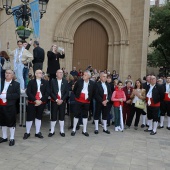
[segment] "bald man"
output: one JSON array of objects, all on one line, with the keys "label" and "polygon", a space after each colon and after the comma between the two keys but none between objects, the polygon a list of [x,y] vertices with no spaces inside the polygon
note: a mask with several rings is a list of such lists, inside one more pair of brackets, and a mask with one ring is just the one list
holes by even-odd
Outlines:
[{"label": "bald man", "polygon": [[30,138],[30,132],[32,125],[34,118],[35,120],[35,124],[36,130],[35,137],[40,138],[42,139],[43,137],[41,132],[40,132],[42,116],[44,109],[50,93],[49,86],[49,82],[43,79],[42,78],[42,70],[36,70],[35,73],[35,79],[29,81],[26,93],[28,97],[27,117],[26,126],[26,132],[24,135],[23,139],[26,140],[29,136]]},{"label": "bald man", "polygon": [[0,143],[6,142],[8,141],[7,134],[7,127],[9,127],[10,133],[10,137],[9,146],[13,146],[15,143],[14,137],[15,133],[16,121],[16,109],[17,111],[16,105],[16,101],[19,99],[20,95],[20,87],[19,83],[13,80],[14,74],[15,73],[11,70],[6,70],[5,75],[5,81],[2,82],[0,92],[0,125],[2,128],[2,138],[0,138]]}]

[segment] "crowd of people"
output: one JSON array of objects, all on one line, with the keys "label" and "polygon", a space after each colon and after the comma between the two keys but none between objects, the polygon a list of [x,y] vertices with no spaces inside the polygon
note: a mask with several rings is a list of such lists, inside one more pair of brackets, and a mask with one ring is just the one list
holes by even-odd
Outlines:
[{"label": "crowd of people", "polygon": [[[102,124],[103,128],[103,133],[110,134],[108,127],[114,125],[114,130],[122,132],[125,125],[125,129],[130,129],[135,114],[134,129],[138,130],[140,117],[142,116],[142,121],[141,128],[146,127],[145,132],[150,132],[150,135],[155,135],[157,132],[157,128],[164,128],[164,119],[166,112],[168,117],[168,124],[167,129],[170,130],[170,76],[168,76],[164,79],[160,79],[153,75],[147,75],[142,81],[140,78],[133,82],[130,74],[125,81],[121,81],[118,73],[114,69],[112,73],[108,70],[97,70],[89,66],[86,69],[77,71],[75,66],[70,73],[64,68],[60,69],[60,65],[59,60],[65,58],[64,50],[59,52],[58,51],[57,45],[52,45],[51,49],[47,52],[48,61],[47,68],[47,75],[43,71],[43,64],[45,56],[45,52],[39,45],[39,41],[34,41],[34,46],[33,55],[28,51],[32,42],[28,43],[19,40],[17,43],[19,47],[12,51],[9,49],[9,43],[7,43],[7,52],[1,50],[0,57],[1,68],[0,105],[0,125],[2,129],[2,136],[0,139],[0,143],[7,142],[8,140],[7,129],[9,126],[10,134],[9,146],[15,145],[15,138],[14,140],[16,123],[17,103],[21,93],[26,92],[28,98],[26,125],[26,131],[23,137],[24,141],[30,137],[30,131],[34,120],[35,122],[35,137],[39,138],[43,138],[41,131],[42,116],[45,109],[50,115],[50,130],[48,137],[55,135],[55,127],[58,116],[60,128],[60,135],[65,138],[65,132],[64,128],[65,120],[65,115],[70,115],[70,125],[69,129],[72,129],[71,136],[75,136],[80,125],[83,125],[82,134],[88,138],[89,134],[87,130],[88,120],[93,119],[94,129],[95,135],[99,134],[99,124]],[[9,56],[14,56],[14,71],[10,69],[6,62],[11,60]],[[29,70],[31,66],[33,69],[33,76],[29,75]]]}]

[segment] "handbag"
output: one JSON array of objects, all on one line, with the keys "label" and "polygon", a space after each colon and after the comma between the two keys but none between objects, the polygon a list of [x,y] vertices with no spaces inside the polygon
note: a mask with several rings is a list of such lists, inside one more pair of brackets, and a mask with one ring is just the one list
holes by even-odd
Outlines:
[{"label": "handbag", "polygon": [[135,103],[135,107],[140,109],[144,109],[145,107],[145,102],[142,100],[137,100]]},{"label": "handbag", "polygon": [[11,68],[11,63],[8,59],[7,61],[4,57],[4,61],[5,60],[3,65],[2,68],[4,70],[12,69]]}]

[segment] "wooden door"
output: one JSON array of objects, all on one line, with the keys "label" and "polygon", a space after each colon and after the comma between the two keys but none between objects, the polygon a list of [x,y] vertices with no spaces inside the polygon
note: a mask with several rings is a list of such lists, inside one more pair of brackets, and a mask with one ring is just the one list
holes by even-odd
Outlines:
[{"label": "wooden door", "polygon": [[76,31],[74,38],[73,60],[73,66],[76,66],[77,70],[80,69],[84,70],[88,67],[86,66],[92,65],[92,67],[97,69],[99,70],[103,70],[107,68],[108,50],[108,37],[106,32],[104,28],[100,23],[96,21],[91,19],[92,20],[88,20],[81,24]]}]

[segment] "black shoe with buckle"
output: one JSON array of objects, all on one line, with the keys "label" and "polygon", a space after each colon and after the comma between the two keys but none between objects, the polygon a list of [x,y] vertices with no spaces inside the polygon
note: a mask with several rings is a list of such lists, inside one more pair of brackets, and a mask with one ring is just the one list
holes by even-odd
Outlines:
[{"label": "black shoe with buckle", "polygon": [[15,140],[14,139],[10,139],[9,144],[9,146],[11,146],[15,145]]},{"label": "black shoe with buckle", "polygon": [[106,130],[103,129],[103,132],[107,134],[110,134],[110,131]]},{"label": "black shoe with buckle", "polygon": [[167,127],[168,130],[170,130],[170,127]]},{"label": "black shoe with buckle", "polygon": [[164,128],[164,126],[160,126],[159,124],[158,129],[160,129]]},{"label": "black shoe with buckle", "polygon": [[97,134],[99,133],[98,130],[95,130],[94,133]]},{"label": "black shoe with buckle", "polygon": [[49,133],[48,136],[48,137],[52,137],[55,133],[54,131],[53,133]]},{"label": "black shoe with buckle", "polygon": [[146,127],[149,127],[149,125],[146,125]]},{"label": "black shoe with buckle", "polygon": [[153,130],[146,129],[143,131],[148,132],[152,132]]},{"label": "black shoe with buckle", "polygon": [[61,133],[60,131],[60,135],[63,137],[65,137],[65,133]]},{"label": "black shoe with buckle", "polygon": [[0,139],[0,143],[7,142],[8,141],[7,137],[6,139],[2,138]]},{"label": "black shoe with buckle", "polygon": [[141,128],[144,128],[146,126],[143,124],[142,123]]},{"label": "black shoe with buckle", "polygon": [[28,134],[29,133],[25,133],[23,139],[26,140],[29,136],[30,138],[30,133]]},{"label": "black shoe with buckle", "polygon": [[89,137],[89,136],[88,132],[83,132],[82,130],[82,134],[87,137]]},{"label": "black shoe with buckle", "polygon": [[72,131],[71,134],[71,136],[75,136],[76,132],[74,131]]},{"label": "black shoe with buckle", "polygon": [[155,135],[157,132],[152,131],[150,134],[151,135]]},{"label": "black shoe with buckle", "polygon": [[45,138],[43,137],[41,132],[37,133],[39,134],[35,134],[35,137],[42,138],[40,139]]}]

